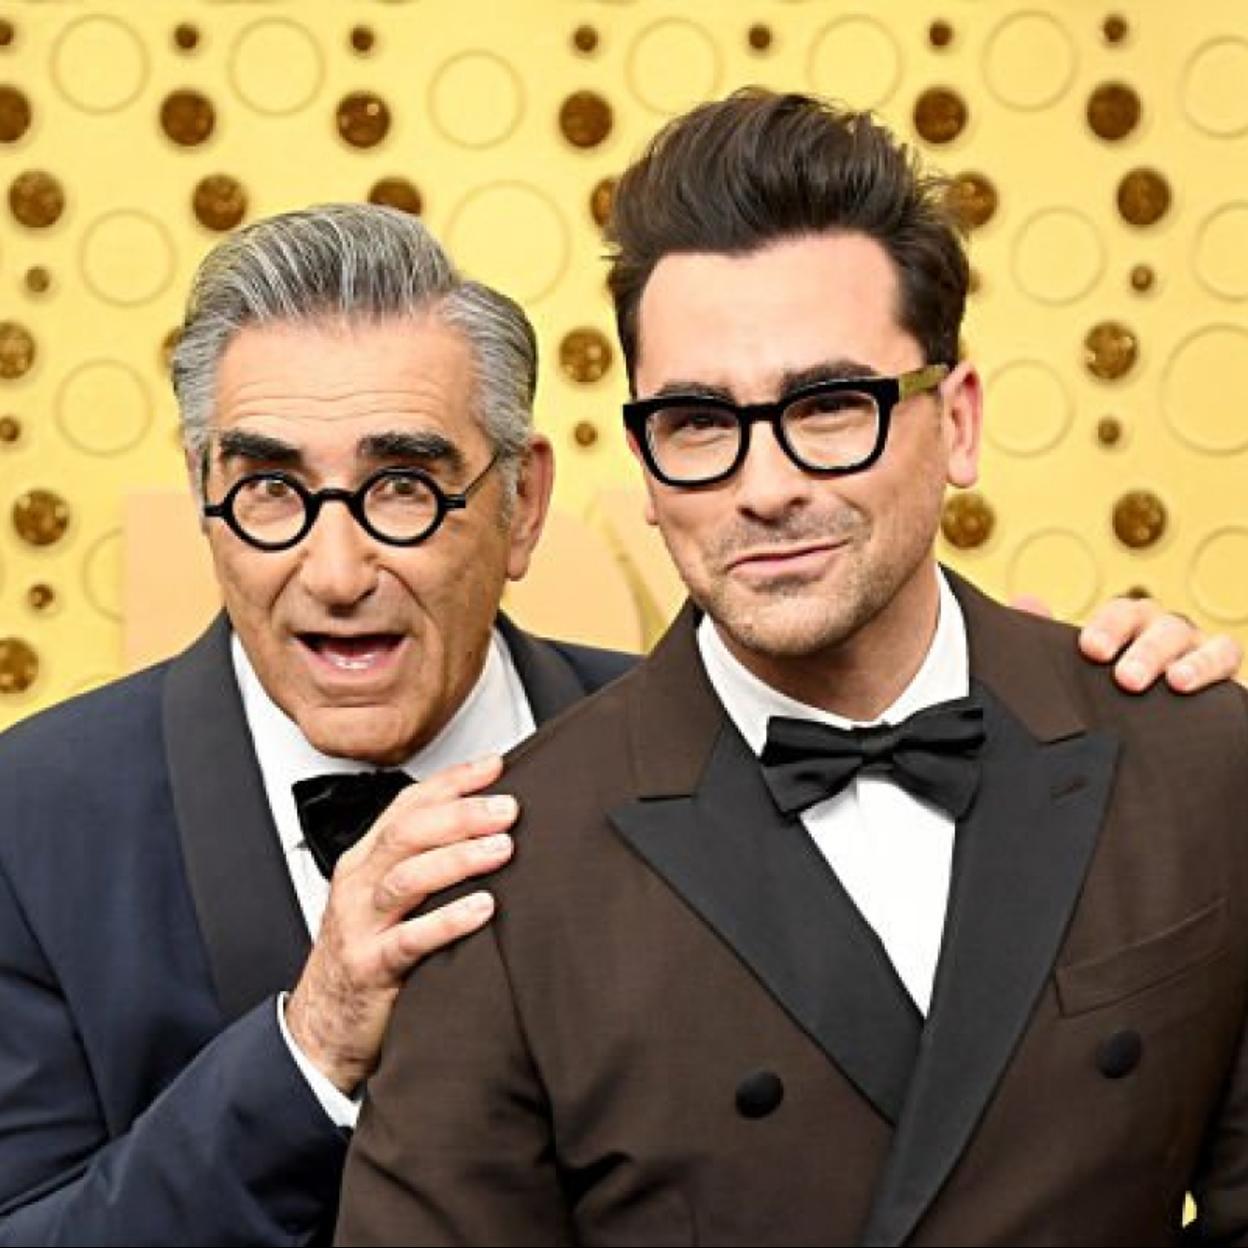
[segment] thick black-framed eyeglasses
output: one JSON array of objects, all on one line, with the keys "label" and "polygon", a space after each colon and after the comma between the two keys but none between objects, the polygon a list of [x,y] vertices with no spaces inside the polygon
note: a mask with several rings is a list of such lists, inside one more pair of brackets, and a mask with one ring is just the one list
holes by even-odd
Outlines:
[{"label": "thick black-framed eyeglasses", "polygon": [[250,474],[233,484],[219,503],[203,505],[204,517],[222,519],[243,542],[263,551],[280,551],[293,547],[311,531],[325,502],[342,502],[359,525],[376,541],[403,547],[419,545],[434,534],[451,511],[463,509],[500,458],[496,453],[483,469],[460,493],[448,493],[424,470],[413,468],[384,468],[370,475],[355,491],[328,487],[313,492],[290,473],[275,471]]},{"label": "thick black-framed eyeglasses", "polygon": [[867,470],[880,458],[886,445],[893,409],[904,399],[935,389],[951,370],[948,364],[931,364],[891,378],[872,376],[826,380],[797,388],[776,402],[740,405],[717,396],[668,394],[629,402],[623,405],[624,423],[636,441],[649,471],[665,485],[681,487],[713,485],[730,477],[740,468],[748,453],[752,426],[761,420],[770,424],[781,447],[796,466],[818,476],[846,475]]}]

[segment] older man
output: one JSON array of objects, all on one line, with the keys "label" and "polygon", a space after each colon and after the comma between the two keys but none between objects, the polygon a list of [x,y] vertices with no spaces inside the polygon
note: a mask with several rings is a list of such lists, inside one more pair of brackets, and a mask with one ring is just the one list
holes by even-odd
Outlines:
[{"label": "older man", "polygon": [[[422,918],[405,917],[428,892],[505,862],[514,804],[506,798],[453,800],[498,777],[499,755],[541,722],[627,666],[623,656],[534,640],[497,613],[505,581],[523,576],[549,504],[552,449],[531,427],[536,351],[530,323],[511,300],[459,276],[419,222],[387,209],[346,205],[293,214],[247,228],[210,255],[196,282],[173,367],[193,485],[199,495],[226,612],[184,656],[18,725],[0,745],[0,1243],[281,1244],[328,1236],[357,1090],[372,1066],[401,976],[428,951],[487,920],[491,897],[482,891]],[[335,858],[411,778],[417,779],[360,845]]]},{"label": "older man", "polygon": [[339,1233],[345,1244],[1165,1244],[1181,1239],[1185,1192],[1198,1199],[1193,1238],[1223,1244],[1248,1240],[1248,697],[1232,684],[1195,698],[1128,696],[1078,656],[1071,629],[997,606],[934,559],[944,489],[975,482],[984,411],[978,372],[957,350],[969,268],[941,188],[875,120],[808,97],[751,90],[676,119],[621,177],[614,206],[611,288],[635,397],[623,414],[655,522],[692,599],[644,664],[525,743],[511,758],[506,783],[521,804],[517,855],[495,879],[500,920],[429,961],[403,989],[348,1163]]}]

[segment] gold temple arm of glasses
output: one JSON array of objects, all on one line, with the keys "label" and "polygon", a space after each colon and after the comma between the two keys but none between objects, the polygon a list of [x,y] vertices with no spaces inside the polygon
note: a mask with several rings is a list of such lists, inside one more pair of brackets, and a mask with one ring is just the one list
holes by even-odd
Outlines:
[{"label": "gold temple arm of glasses", "polygon": [[899,399],[904,400],[914,395],[934,388],[950,373],[950,367],[946,364],[933,364],[901,375],[898,379],[899,387]]}]

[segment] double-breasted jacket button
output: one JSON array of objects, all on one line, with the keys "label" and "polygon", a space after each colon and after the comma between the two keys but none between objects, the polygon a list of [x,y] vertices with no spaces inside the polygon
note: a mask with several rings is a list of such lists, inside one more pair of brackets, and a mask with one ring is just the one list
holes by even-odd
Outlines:
[{"label": "double-breasted jacket button", "polygon": [[1113,1033],[1102,1042],[1097,1051],[1097,1067],[1106,1078],[1115,1079],[1121,1078],[1130,1073],[1138,1064],[1142,1055],[1143,1043],[1139,1033],[1132,1029],[1123,1029]]},{"label": "double-breasted jacket button", "polygon": [[737,1087],[735,1096],[737,1111],[746,1118],[761,1118],[773,1112],[782,1102],[784,1095],[784,1086],[780,1078],[772,1071],[761,1070],[744,1077]]}]

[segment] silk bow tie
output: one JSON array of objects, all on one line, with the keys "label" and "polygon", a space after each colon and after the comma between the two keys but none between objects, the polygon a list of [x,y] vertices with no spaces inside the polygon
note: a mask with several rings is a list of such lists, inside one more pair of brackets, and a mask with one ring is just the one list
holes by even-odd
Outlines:
[{"label": "silk bow tie", "polygon": [[322,775],[296,782],[292,787],[300,822],[308,845],[317,866],[326,879],[330,879],[338,859],[362,837],[401,791],[414,782],[405,772],[393,770],[371,772]]},{"label": "silk bow tie", "polygon": [[927,707],[898,724],[845,729],[809,720],[778,717],[769,718],[767,742],[761,757],[764,779],[781,811],[789,815],[836,795],[861,771],[888,775],[911,794],[945,809],[955,820],[961,818],[971,806],[979,781],[979,752],[985,740],[982,705],[972,696]]}]

